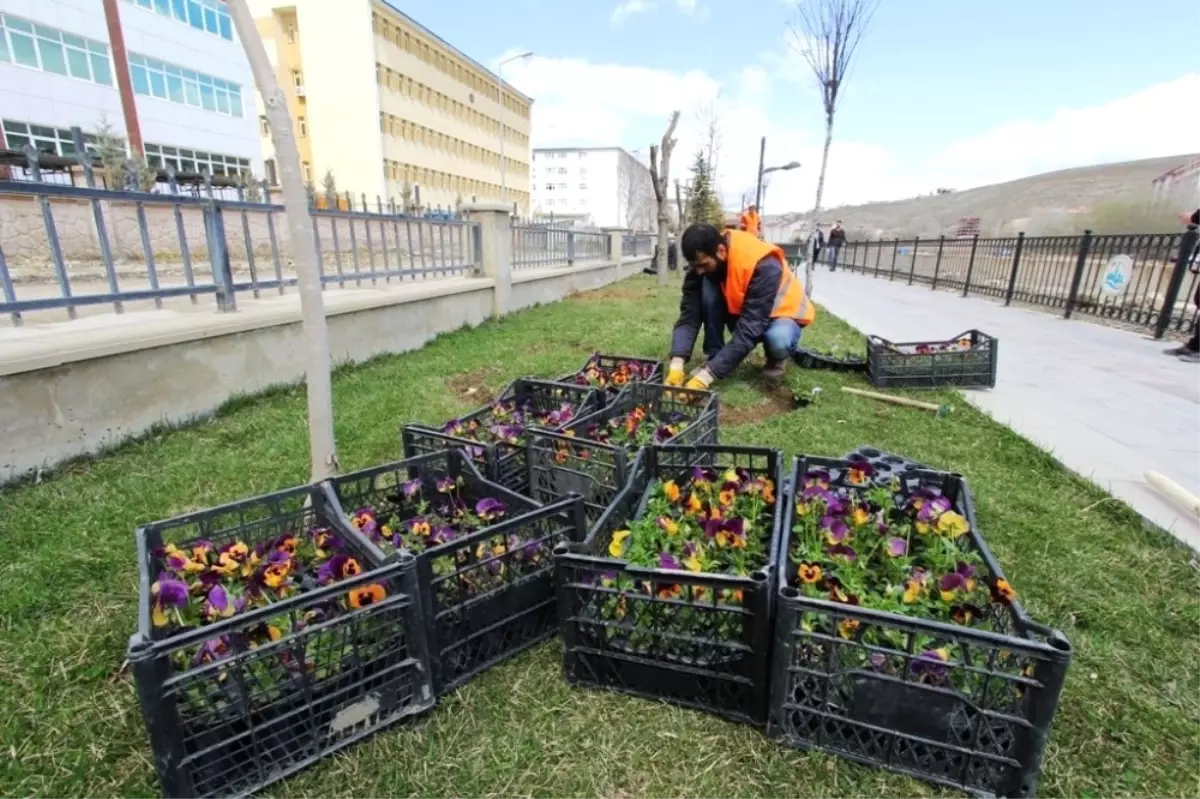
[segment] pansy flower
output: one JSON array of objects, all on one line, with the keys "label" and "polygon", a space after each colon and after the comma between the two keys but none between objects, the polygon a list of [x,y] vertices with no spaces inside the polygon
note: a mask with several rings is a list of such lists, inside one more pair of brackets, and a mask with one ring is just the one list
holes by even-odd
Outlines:
[{"label": "pansy flower", "polygon": [[360,608],[381,602],[387,597],[386,591],[382,585],[378,584],[368,584],[351,590],[347,596],[348,605],[352,608]]},{"label": "pansy flower", "polygon": [[337,554],[321,565],[318,571],[318,582],[323,585],[343,579],[356,576],[362,573],[362,567],[356,559],[344,554]]},{"label": "pansy flower", "polygon": [[440,493],[446,494],[451,492],[455,489],[456,485],[454,478],[447,476],[437,478],[435,482],[436,490]]},{"label": "pansy flower", "polygon": [[847,562],[854,562],[857,558],[857,551],[852,547],[845,544],[835,544],[837,545],[828,546],[825,551],[832,558],[844,560]]},{"label": "pansy flower", "polygon": [[966,520],[963,516],[952,510],[948,510],[940,515],[936,524],[936,528],[938,533],[951,538],[957,538],[963,535],[969,531],[969,526]]},{"label": "pansy flower", "polygon": [[908,548],[908,543],[906,539],[895,537],[890,537],[886,539],[886,546],[885,551],[891,557],[902,557],[907,554]]},{"label": "pansy flower", "polygon": [[152,607],[151,616],[153,625],[157,627],[165,626],[170,622],[167,613],[168,609],[181,609],[187,606],[189,599],[189,592],[187,584],[179,580],[162,575],[151,585]]},{"label": "pansy flower", "polygon": [[949,649],[943,647],[924,651],[916,658],[912,659],[910,668],[914,676],[933,682],[940,682],[946,677],[948,670],[947,663],[950,657]]},{"label": "pansy flower", "polygon": [[673,481],[668,481],[663,484],[663,493],[667,500],[672,503],[677,503],[679,500],[681,495],[681,491],[678,485]]},{"label": "pansy flower", "polygon": [[488,496],[477,501],[475,508],[475,512],[481,519],[490,521],[502,517],[506,510],[504,503]]},{"label": "pansy flower", "polygon": [[1003,578],[997,578],[989,586],[993,602],[1004,605],[1009,605],[1016,599],[1017,595],[1015,591],[1007,580]]},{"label": "pansy flower", "polygon": [[427,518],[423,516],[417,516],[408,520],[405,524],[410,534],[419,538],[424,538],[429,536],[432,530],[432,526]]},{"label": "pansy flower", "polygon": [[659,554],[658,567],[662,569],[679,570],[682,568],[680,561],[672,554],[668,552],[663,552]]},{"label": "pansy flower", "polygon": [[856,630],[860,627],[861,623],[858,619],[843,619],[838,622],[838,633],[841,638],[848,640],[852,638]]},{"label": "pansy flower", "polygon": [[203,609],[204,615],[211,620],[228,617],[234,614],[235,608],[225,588],[218,583],[209,590]]},{"label": "pansy flower", "polygon": [[422,491],[422,481],[419,479],[412,479],[401,484],[401,492],[404,498],[411,499],[420,495]]},{"label": "pansy flower", "polygon": [[849,464],[847,479],[850,484],[858,486],[865,485],[875,472],[874,468],[867,460],[851,460]]},{"label": "pansy flower", "polygon": [[963,625],[972,625],[975,621],[984,618],[984,613],[982,609],[972,604],[965,603],[953,606],[950,612],[952,620],[956,623]]},{"label": "pansy flower", "polygon": [[609,554],[615,558],[619,558],[623,556],[626,545],[625,543],[632,533],[629,529],[614,531],[609,547]]},{"label": "pansy flower", "polygon": [[206,641],[199,647],[194,658],[194,665],[198,666],[218,661],[230,656],[232,652],[228,636],[223,635]]},{"label": "pansy flower", "polygon": [[839,517],[829,515],[823,516],[820,523],[821,529],[825,531],[826,540],[831,544],[839,544],[845,540],[849,534],[849,528],[843,520]]},{"label": "pansy flower", "polygon": [[680,528],[678,521],[666,516],[659,516],[656,521],[657,526],[669,535],[673,536],[679,533]]},{"label": "pansy flower", "polygon": [[811,585],[819,583],[823,577],[823,573],[821,568],[818,564],[809,562],[801,562],[797,568],[797,577],[801,583]]},{"label": "pansy flower", "polygon": [[809,470],[804,477],[804,484],[805,488],[815,487],[824,490],[828,490],[830,483],[830,476],[827,470]]}]

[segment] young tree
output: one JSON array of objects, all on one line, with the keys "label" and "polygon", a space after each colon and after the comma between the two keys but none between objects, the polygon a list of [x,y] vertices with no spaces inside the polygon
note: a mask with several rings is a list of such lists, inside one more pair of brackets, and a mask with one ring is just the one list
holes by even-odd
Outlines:
[{"label": "young tree", "polygon": [[707,222],[720,229],[724,226],[724,213],[712,182],[706,150],[702,148],[696,154],[691,168],[692,176],[688,201],[687,223]]},{"label": "young tree", "polygon": [[313,482],[324,480],[338,470],[334,432],[331,383],[331,354],[315,245],[299,155],[284,92],[280,88],[246,0],[227,0],[227,6],[246,54],[259,92],[263,98],[278,166],[284,206],[299,289],[304,333],[311,477]]},{"label": "young tree", "polygon": [[650,169],[657,210],[657,237],[659,257],[657,267],[658,281],[661,286],[668,282],[667,267],[668,233],[670,218],[668,211],[669,185],[669,161],[676,142],[673,136],[681,113],[677,110],[671,113],[669,124],[661,140],[661,171],[659,167],[659,157],[660,145],[650,145]]},{"label": "young tree", "polygon": [[[790,27],[790,43],[793,49],[802,56],[811,69],[820,88],[826,129],[821,166],[818,178],[813,214],[815,220],[820,214],[833,128],[834,118],[841,92],[852,66],[855,53],[880,0],[796,0],[795,20]],[[812,264],[810,262],[806,270],[806,288],[812,293]]]}]

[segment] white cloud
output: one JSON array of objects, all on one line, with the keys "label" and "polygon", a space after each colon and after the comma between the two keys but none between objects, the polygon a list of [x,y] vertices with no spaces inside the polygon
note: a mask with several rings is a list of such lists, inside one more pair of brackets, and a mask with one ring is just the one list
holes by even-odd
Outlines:
[{"label": "white cloud", "polygon": [[700,6],[696,0],[676,0],[676,4],[681,12],[686,16],[690,17],[695,21],[701,23],[707,21],[710,15],[710,8],[707,6]]},{"label": "white cloud", "polygon": [[[764,205],[767,213],[810,209],[813,202],[824,132],[819,113],[807,114],[804,128],[786,125],[778,117],[781,96],[790,105],[818,109],[815,90],[781,82],[783,70],[750,65],[738,72],[727,86],[703,71],[678,72],[634,66],[598,64],[581,59],[538,57],[506,67],[505,78],[534,98],[533,146],[572,145],[621,145],[632,151],[658,142],[671,109],[682,111],[671,171],[672,178],[686,179],[688,166],[701,145],[702,133],[694,109],[719,94],[722,124],[718,182],[731,209],[755,183],[760,137],[767,136],[767,166],[798,159],[803,165],[799,170],[772,174]],[[980,134],[954,142],[928,159],[917,161],[885,147],[857,142],[835,127],[824,206],[904,198],[946,186],[959,189],[1072,166],[1196,151],[1195,131],[1200,129],[1200,104],[1179,102],[1178,97],[1200,97],[1200,73],[1192,73],[1095,107],[1062,110],[1048,119],[1017,119]],[[936,120],[925,118],[920,124],[936,126]],[[1169,121],[1162,109],[1172,109]],[[951,105],[943,113],[956,113]]]},{"label": "white cloud", "polygon": [[619,24],[629,17],[636,14],[648,12],[654,8],[654,3],[649,0],[622,0],[614,9],[609,20],[614,24]]}]

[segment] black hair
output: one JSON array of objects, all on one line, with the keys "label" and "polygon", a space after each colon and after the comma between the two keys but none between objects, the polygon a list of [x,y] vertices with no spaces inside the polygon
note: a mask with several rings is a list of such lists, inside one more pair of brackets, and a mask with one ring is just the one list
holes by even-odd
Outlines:
[{"label": "black hair", "polygon": [[680,241],[680,248],[685,259],[692,262],[700,252],[716,258],[718,246],[724,243],[724,237],[713,225],[701,222],[690,224],[684,231]]}]

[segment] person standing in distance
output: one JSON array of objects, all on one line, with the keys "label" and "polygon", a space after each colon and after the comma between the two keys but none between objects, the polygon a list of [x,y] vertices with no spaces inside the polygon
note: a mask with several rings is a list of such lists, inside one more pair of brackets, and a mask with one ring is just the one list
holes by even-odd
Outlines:
[{"label": "person standing in distance", "polygon": [[828,261],[831,273],[836,271],[837,260],[840,250],[844,245],[846,241],[846,234],[841,220],[837,220],[835,224],[829,233],[827,244]]},{"label": "person standing in distance", "polygon": [[[707,223],[694,223],[685,230],[680,241],[682,253],[690,266],[683,282],[679,317],[673,329],[670,362],[665,383],[669,386],[685,385],[684,367],[692,352],[701,327],[705,330],[702,348],[707,362],[687,379],[686,388],[706,390],[717,380],[729,376],[760,342],[768,360],[761,374],[769,380],[780,380],[801,338],[803,328],[815,321],[817,307],[808,297],[802,279],[787,268],[783,250],[744,231],[732,230],[721,232]],[[733,330],[732,340],[725,342],[725,330]]]},{"label": "person standing in distance", "polygon": [[[1200,281],[1198,279],[1193,300],[1197,307],[1197,315],[1193,320],[1190,338],[1184,345],[1166,350],[1165,354],[1176,356],[1181,360],[1200,363]],[[1200,209],[1196,209],[1190,216],[1184,215],[1183,220],[1189,230],[1200,228]],[[1191,253],[1188,263],[1189,271],[1195,274],[1200,270],[1200,265],[1197,260],[1200,256],[1200,243]]]}]

